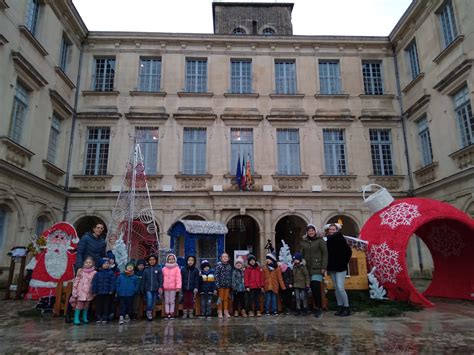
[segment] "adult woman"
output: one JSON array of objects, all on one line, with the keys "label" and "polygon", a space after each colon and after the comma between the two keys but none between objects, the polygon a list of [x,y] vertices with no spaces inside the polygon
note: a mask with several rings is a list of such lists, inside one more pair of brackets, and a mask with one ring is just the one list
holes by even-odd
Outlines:
[{"label": "adult woman", "polygon": [[82,237],[79,242],[77,250],[76,263],[76,269],[82,267],[83,261],[88,257],[92,257],[97,266],[101,258],[106,256],[106,242],[102,235],[105,229],[104,224],[100,223],[96,223],[93,228],[93,232],[86,232]]},{"label": "adult woman", "polygon": [[326,243],[323,238],[322,234],[318,233],[314,224],[308,224],[307,229],[307,234],[303,238],[301,245],[301,252],[305,260],[307,269],[310,276],[310,283],[313,300],[314,313],[317,318],[321,317],[322,313],[321,283],[323,280],[323,276],[326,271],[328,259]]},{"label": "adult woman", "polygon": [[349,316],[350,314],[348,297],[344,287],[345,279],[347,270],[347,266],[352,254],[352,251],[341,232],[339,227],[335,224],[330,224],[327,230],[327,238],[328,260],[327,270],[329,275],[330,275],[334,286],[338,309],[336,316]]}]

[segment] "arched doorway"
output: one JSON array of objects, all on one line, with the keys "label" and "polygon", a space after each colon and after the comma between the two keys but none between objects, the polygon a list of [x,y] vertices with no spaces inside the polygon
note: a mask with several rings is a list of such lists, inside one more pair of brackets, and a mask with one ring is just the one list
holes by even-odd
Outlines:
[{"label": "arched doorway", "polygon": [[227,223],[228,233],[225,240],[225,250],[233,260],[235,250],[247,250],[259,258],[259,241],[260,231],[257,223],[251,216],[235,216]]},{"label": "arched doorway", "polygon": [[279,220],[275,228],[275,232],[276,252],[278,256],[279,251],[282,246],[281,240],[283,240],[289,245],[292,255],[296,252],[301,250],[300,246],[302,237],[305,235],[307,223],[301,217],[297,216],[285,216]]},{"label": "arched doorway", "polygon": [[200,220],[204,221],[206,219],[202,217],[197,215],[189,215],[184,217],[181,219],[186,220]]},{"label": "arched doorway", "polygon": [[359,231],[358,227],[356,223],[351,217],[341,214],[342,215],[338,215],[334,216],[328,220],[327,224],[338,223],[342,225],[342,229],[341,231],[343,235],[349,236],[353,236],[357,237],[359,235]]},{"label": "arched doorway", "polygon": [[80,218],[74,225],[75,228],[80,239],[86,232],[92,232],[93,227],[97,223],[102,223],[104,226],[103,238],[107,235],[107,225],[101,218],[94,216],[87,216]]}]

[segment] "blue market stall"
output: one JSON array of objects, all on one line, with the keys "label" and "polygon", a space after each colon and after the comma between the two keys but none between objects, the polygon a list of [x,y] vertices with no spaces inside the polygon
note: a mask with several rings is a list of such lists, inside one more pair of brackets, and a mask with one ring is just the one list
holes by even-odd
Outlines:
[{"label": "blue market stall", "polygon": [[225,251],[225,236],[228,232],[227,226],[220,222],[212,221],[186,220],[179,220],[171,226],[167,233],[170,237],[170,248],[175,251],[177,257],[185,257],[189,255],[196,255],[198,266],[202,260],[207,259],[214,268],[219,259],[219,256]]}]

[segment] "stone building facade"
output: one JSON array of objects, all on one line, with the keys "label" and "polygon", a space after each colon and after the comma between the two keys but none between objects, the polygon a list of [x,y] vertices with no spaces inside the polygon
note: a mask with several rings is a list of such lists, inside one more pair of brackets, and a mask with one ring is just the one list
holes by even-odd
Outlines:
[{"label": "stone building facade", "polygon": [[[35,231],[64,218],[74,224],[81,234],[97,219],[109,224],[134,138],[146,146],[145,160],[152,203],[162,245],[169,246],[168,227],[181,218],[223,221],[230,229],[226,241],[228,250],[250,249],[262,258],[267,239],[278,245],[282,237],[296,251],[307,222],[323,225],[329,221],[342,220],[345,233],[356,235],[370,214],[362,200],[361,187],[373,183],[386,186],[396,198],[411,195],[441,199],[473,215],[474,120],[471,107],[473,80],[473,24],[474,4],[465,0],[413,2],[388,37],[292,36],[291,4],[213,3],[215,34],[111,32],[88,32],[71,1],[4,1],[0,1],[0,79],[1,135],[0,157],[1,265],[8,263],[4,255],[14,245],[26,243]],[[251,191],[240,191],[234,182],[238,156],[250,161],[253,181]],[[418,268],[420,255],[429,271],[428,255],[413,237],[409,260]],[[27,96],[27,108],[22,112],[21,140],[13,128],[23,97]],[[31,4],[38,4],[36,33],[23,28],[31,16]],[[62,70],[65,55],[68,66]],[[56,155],[50,153],[55,142]],[[69,43],[65,52],[62,42]]]}]

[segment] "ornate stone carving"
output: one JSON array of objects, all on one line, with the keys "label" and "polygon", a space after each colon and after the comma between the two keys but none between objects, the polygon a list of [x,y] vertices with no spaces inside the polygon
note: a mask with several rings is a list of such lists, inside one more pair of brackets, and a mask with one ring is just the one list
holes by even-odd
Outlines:
[{"label": "ornate stone carving", "polygon": [[54,183],[57,184],[62,176],[66,173],[61,169],[57,167],[53,164],[45,160],[42,161],[43,165],[45,169],[45,178],[49,181]]},{"label": "ornate stone carving", "polygon": [[439,163],[434,162],[414,172],[416,178],[419,184],[422,185],[429,183],[435,180],[436,180],[436,175],[438,164]]},{"label": "ornate stone carving", "polygon": [[459,169],[464,169],[470,167],[474,165],[474,144],[472,144],[455,152],[449,155],[451,158],[457,162]]},{"label": "ornate stone carving", "polygon": [[272,177],[276,180],[278,188],[282,190],[300,190],[304,188],[304,182],[308,177],[307,175],[287,176],[273,175]]},{"label": "ornate stone carving", "polygon": [[90,176],[86,175],[73,175],[74,179],[79,182],[79,187],[81,190],[94,191],[99,191],[110,190],[109,183],[113,175]]},{"label": "ornate stone carving", "polygon": [[158,185],[161,180],[162,176],[163,175],[147,175],[147,182],[149,190],[158,190]]},{"label": "ornate stone carving", "polygon": [[373,183],[378,184],[388,189],[389,190],[399,190],[402,186],[401,182],[402,182],[405,177],[405,176],[400,175],[382,176],[378,176],[372,175],[368,178],[372,179]]},{"label": "ornate stone carving", "polygon": [[0,140],[3,144],[4,149],[2,149],[4,156],[6,161],[23,169],[28,163],[32,156],[36,154],[29,150],[7,137],[0,137]]},{"label": "ornate stone carving", "polygon": [[208,180],[213,176],[211,175],[175,175],[179,182],[181,190],[207,190],[207,184]]},{"label": "ornate stone carving", "polygon": [[352,175],[336,176],[324,175],[320,175],[321,179],[326,183],[326,188],[327,190],[338,191],[343,191],[352,190],[354,189],[353,184],[356,178],[356,176]]}]

